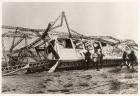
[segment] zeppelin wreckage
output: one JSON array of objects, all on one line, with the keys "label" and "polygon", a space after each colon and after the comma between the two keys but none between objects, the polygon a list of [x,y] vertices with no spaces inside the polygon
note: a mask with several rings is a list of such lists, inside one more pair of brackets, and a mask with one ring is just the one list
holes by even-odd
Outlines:
[{"label": "zeppelin wreckage", "polygon": [[[137,52],[137,47],[138,47],[136,43],[131,41],[132,40],[125,40],[123,41],[110,36],[86,36],[79,33],[70,28],[66,16],[64,12],[62,12],[56,19],[55,21],[49,23],[46,29],[34,29],[19,27],[7,26],[3,25],[1,29],[7,32],[3,33],[2,36],[3,57],[2,62],[2,74],[5,75],[9,75],[17,73],[30,73],[44,71],[53,72],[60,69],[76,69],[81,68],[90,67],[94,66],[92,64],[88,64],[88,66],[85,62],[85,53],[88,47],[89,51],[93,54],[95,49],[101,49],[102,51],[105,55],[103,59],[104,66],[116,66],[120,64],[123,50],[121,49],[127,50],[132,49]],[[4,39],[6,38],[11,38],[12,40],[12,44],[7,44],[11,45],[9,51],[5,50],[5,46]],[[62,24],[66,24],[67,32],[60,32],[56,31],[56,29],[61,27],[64,25]],[[32,42],[28,43],[30,39],[33,39]],[[23,46],[21,47],[16,47],[21,44]],[[57,24],[59,19],[61,24]]]}]

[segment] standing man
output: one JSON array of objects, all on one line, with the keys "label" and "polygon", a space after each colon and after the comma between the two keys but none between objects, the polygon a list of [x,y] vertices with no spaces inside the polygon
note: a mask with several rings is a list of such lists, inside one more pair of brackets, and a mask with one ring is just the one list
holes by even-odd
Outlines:
[{"label": "standing man", "polygon": [[132,50],[130,54],[128,55],[129,59],[129,62],[132,67],[133,70],[134,68],[134,64],[136,63],[137,59],[133,50]]},{"label": "standing man", "polygon": [[91,61],[91,53],[90,53],[88,48],[87,47],[87,52],[85,54],[85,60],[87,65],[89,65]]},{"label": "standing man", "polygon": [[128,57],[126,51],[124,51],[122,58],[122,62],[121,67],[121,69],[123,65],[126,65],[129,70],[128,61]]},{"label": "standing man", "polygon": [[101,71],[99,69],[99,57],[98,50],[96,48],[94,55],[93,53],[92,59],[94,63],[97,70],[97,71]]},{"label": "standing man", "polygon": [[102,49],[100,49],[99,52],[99,62],[101,66],[102,69],[103,66],[103,58],[104,54],[102,53]]}]

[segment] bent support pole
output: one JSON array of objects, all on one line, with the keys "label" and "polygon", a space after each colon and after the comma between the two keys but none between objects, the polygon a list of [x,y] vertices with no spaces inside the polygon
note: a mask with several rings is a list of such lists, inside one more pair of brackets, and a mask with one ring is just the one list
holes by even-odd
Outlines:
[{"label": "bent support pole", "polygon": [[58,65],[60,61],[60,58],[53,67],[49,69],[51,70],[47,71],[50,73],[54,72]]}]

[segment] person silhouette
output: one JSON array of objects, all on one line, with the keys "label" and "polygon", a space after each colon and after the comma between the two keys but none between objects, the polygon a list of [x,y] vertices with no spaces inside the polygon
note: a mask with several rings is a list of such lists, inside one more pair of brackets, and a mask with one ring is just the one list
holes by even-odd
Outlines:
[{"label": "person silhouette", "polygon": [[87,65],[89,65],[91,61],[91,54],[88,48],[87,47],[87,52],[85,54],[85,60]]},{"label": "person silhouette", "polygon": [[128,60],[128,55],[126,51],[124,51],[122,56],[122,60],[121,69],[123,65],[124,67],[124,65],[127,66],[128,70],[129,69]]}]

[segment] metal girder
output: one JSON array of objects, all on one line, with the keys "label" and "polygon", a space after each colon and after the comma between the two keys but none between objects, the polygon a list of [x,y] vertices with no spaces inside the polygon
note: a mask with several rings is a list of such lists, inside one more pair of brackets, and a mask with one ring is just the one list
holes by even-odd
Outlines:
[{"label": "metal girder", "polygon": [[10,49],[10,50],[14,50],[12,49],[14,48],[21,42],[23,42],[21,41],[25,39],[24,38],[20,38],[20,40],[15,43]]},{"label": "metal girder", "polygon": [[13,30],[17,29],[21,31],[25,31],[38,32],[43,32],[45,30],[43,29],[34,29],[21,27],[10,26],[2,25],[2,28],[5,29],[15,29]]}]

